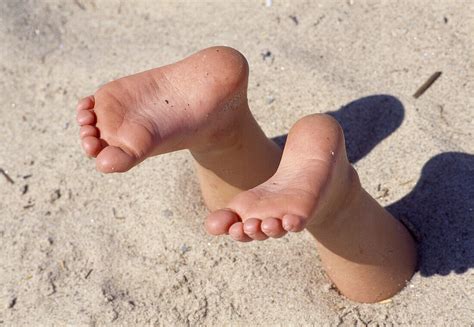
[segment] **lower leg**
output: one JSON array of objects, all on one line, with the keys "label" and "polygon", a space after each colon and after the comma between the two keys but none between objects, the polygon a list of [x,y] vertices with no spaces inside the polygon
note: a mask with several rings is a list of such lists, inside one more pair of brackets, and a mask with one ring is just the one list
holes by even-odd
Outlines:
[{"label": "lower leg", "polygon": [[331,221],[318,225],[308,226],[308,231],[315,237],[322,264],[330,278],[341,292],[350,299],[360,302],[377,302],[389,298],[397,293],[404,287],[415,271],[416,261],[416,247],[414,241],[406,228],[382,207],[361,187],[357,180],[353,192],[352,199],[345,208],[341,208]]},{"label": "lower leg", "polygon": [[246,101],[238,109],[241,113],[234,123],[231,130],[222,132],[231,135],[225,135],[226,142],[220,145],[216,141],[210,148],[190,148],[191,153],[194,159],[202,195],[206,205],[211,211],[223,208],[239,193],[261,184],[271,177],[277,170],[281,157],[282,151],[274,142],[268,139],[252,115]]}]

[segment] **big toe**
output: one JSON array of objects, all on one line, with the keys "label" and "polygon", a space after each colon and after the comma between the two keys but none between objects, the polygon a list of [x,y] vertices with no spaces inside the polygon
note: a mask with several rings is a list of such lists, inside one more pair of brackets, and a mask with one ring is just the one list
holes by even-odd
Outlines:
[{"label": "big toe", "polygon": [[119,172],[123,172],[127,171],[137,164],[138,160],[133,156],[128,154],[120,148],[115,146],[106,146],[97,156],[96,163],[96,167],[98,171],[105,173]]},{"label": "big toe", "polygon": [[228,234],[230,227],[235,223],[241,221],[238,215],[232,211],[228,209],[222,209],[211,213],[206,219],[205,223],[205,227],[208,233],[212,235],[219,235]]}]

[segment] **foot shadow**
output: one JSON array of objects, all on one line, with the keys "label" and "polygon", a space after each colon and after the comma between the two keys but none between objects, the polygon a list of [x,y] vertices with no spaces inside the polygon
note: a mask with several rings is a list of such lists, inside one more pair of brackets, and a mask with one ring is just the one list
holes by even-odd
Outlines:
[{"label": "foot shadow", "polygon": [[474,155],[455,152],[449,152],[437,155],[428,161],[423,168],[421,176],[414,189],[402,199],[385,208],[391,213],[402,221],[412,232],[418,243],[419,269],[421,275],[428,276],[437,274],[446,275],[452,272],[463,273],[474,266]]},{"label": "foot shadow", "polygon": [[[401,102],[393,96],[383,94],[365,97],[354,101],[342,107],[336,111],[326,113],[336,119],[342,127],[344,132],[348,158],[351,163],[357,162],[371,151],[377,144],[396,130],[402,123],[404,116],[404,108]],[[286,142],[287,135],[283,135],[272,138],[279,146],[283,148]]]}]

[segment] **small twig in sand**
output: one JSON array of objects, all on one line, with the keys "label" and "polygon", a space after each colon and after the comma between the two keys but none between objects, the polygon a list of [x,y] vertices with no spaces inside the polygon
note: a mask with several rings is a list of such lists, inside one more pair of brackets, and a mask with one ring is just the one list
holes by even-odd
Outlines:
[{"label": "small twig in sand", "polygon": [[9,183],[14,184],[14,180],[10,177],[4,169],[0,168],[0,172],[6,179]]},{"label": "small twig in sand", "polygon": [[92,272],[93,270],[94,269],[89,269],[89,270],[84,277],[85,279],[89,279],[88,278]]},{"label": "small twig in sand", "polygon": [[439,71],[437,72],[435,72],[423,85],[417,90],[413,96],[416,99],[422,95],[441,75],[443,73]]}]

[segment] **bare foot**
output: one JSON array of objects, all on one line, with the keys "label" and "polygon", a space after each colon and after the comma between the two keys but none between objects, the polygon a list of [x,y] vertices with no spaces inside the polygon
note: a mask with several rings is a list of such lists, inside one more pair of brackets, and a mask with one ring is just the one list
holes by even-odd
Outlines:
[{"label": "bare foot", "polygon": [[309,225],[316,225],[321,224],[338,210],[342,209],[354,193],[360,188],[355,171],[348,162],[345,150],[343,133],[337,122],[328,115],[315,114],[302,119],[295,124],[290,131],[280,164],[276,173],[268,180],[262,184],[238,195],[223,209],[210,214],[206,221],[206,228],[210,234],[217,235],[228,234],[237,241],[265,240],[269,237],[278,238],[289,232],[299,232]]},{"label": "bare foot", "polygon": [[80,100],[77,106],[77,121],[82,126],[80,133],[85,152],[92,157],[96,157],[97,169],[102,172],[121,172],[126,171],[150,156],[181,149],[191,148],[202,149],[211,144],[228,141],[235,129],[240,102],[245,101],[245,90],[248,68],[245,58],[235,50],[223,47],[216,47],[201,51],[177,63],[122,78],[104,85],[93,95]]},{"label": "bare foot", "polygon": [[122,78],[104,85],[93,95],[80,100],[77,106],[77,122],[81,125],[80,135],[85,153],[96,158],[96,170],[106,173],[127,171],[148,157],[183,149],[190,149],[196,164],[204,199],[208,207],[213,210],[220,208],[239,192],[263,182],[275,172],[282,151],[267,139],[251,114],[247,102],[248,65],[246,59],[236,50],[226,47],[214,47],[203,50],[176,63]]}]

